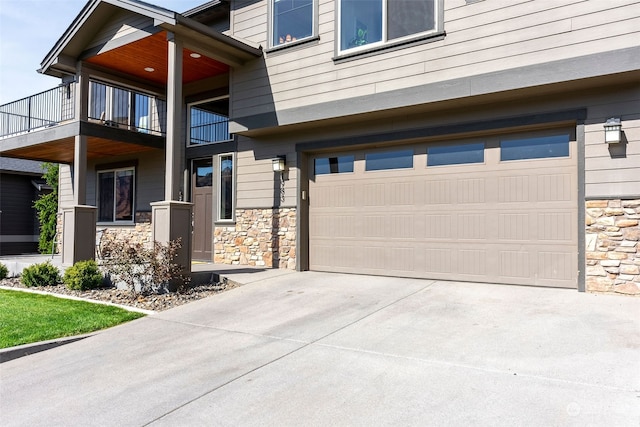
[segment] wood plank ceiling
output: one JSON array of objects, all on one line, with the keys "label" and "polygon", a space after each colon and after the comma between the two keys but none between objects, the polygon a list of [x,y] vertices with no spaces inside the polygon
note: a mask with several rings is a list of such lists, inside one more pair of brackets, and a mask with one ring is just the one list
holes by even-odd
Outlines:
[{"label": "wood plank ceiling", "polygon": [[[69,164],[73,163],[74,159],[74,137],[69,137],[58,140],[31,146],[14,149],[7,153],[9,157]],[[87,160],[102,159],[130,154],[137,154],[157,150],[160,148],[154,148],[149,146],[96,137],[87,137]]]},{"label": "wood plank ceiling", "polygon": [[[89,58],[87,62],[127,74],[162,85],[166,85],[168,72],[168,48],[166,31],[163,31],[126,45]],[[196,57],[197,52],[187,49],[183,49],[183,84],[229,72],[229,66],[203,55]],[[144,69],[154,69],[148,72]]]},{"label": "wood plank ceiling", "polygon": [[[168,68],[168,48],[166,31],[163,31],[137,41],[87,59],[88,62],[164,86],[167,82]],[[44,143],[26,146],[5,152],[4,156],[62,163],[72,163],[74,159],[74,137],[66,137]],[[111,139],[87,135],[87,156],[88,160],[131,154],[135,154],[160,149],[164,146],[164,137],[158,137],[154,143],[156,147],[124,141],[116,135]],[[197,52],[187,49],[183,49],[183,84],[227,73],[229,66],[203,55],[191,55]],[[152,67],[152,72],[144,70]]]}]

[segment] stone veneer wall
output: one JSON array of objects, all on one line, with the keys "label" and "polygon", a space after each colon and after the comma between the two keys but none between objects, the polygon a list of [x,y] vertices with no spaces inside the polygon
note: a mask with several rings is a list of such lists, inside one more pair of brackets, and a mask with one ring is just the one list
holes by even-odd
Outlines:
[{"label": "stone veneer wall", "polygon": [[630,200],[618,200],[591,200],[586,202],[586,290],[593,292],[609,292],[636,295],[640,295],[640,199]]},{"label": "stone veneer wall", "polygon": [[[106,227],[105,238],[110,239],[126,240],[133,243],[150,244],[152,243],[153,230],[151,222],[152,214],[151,212],[136,212],[135,219],[135,225],[131,226],[102,226],[98,225],[96,229],[102,229]],[[58,236],[62,236],[63,226],[62,215],[58,215],[57,220],[57,230]],[[62,249],[62,242],[58,238],[57,253],[61,253]]]},{"label": "stone veneer wall", "polygon": [[246,265],[285,268],[295,270],[296,266],[296,208],[277,208],[275,209],[236,209],[236,223],[231,226],[216,226],[214,233],[214,262],[235,265]]}]

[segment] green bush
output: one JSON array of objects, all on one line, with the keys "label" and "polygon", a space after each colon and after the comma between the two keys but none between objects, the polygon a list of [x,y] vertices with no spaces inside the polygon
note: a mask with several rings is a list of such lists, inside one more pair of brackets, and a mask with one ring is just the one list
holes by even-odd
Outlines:
[{"label": "green bush", "polygon": [[60,275],[59,270],[48,261],[44,263],[35,264],[28,267],[23,270],[21,278],[22,283],[27,287],[50,286],[57,285],[60,281]]},{"label": "green bush", "polygon": [[8,277],[8,268],[2,263],[0,263],[0,280],[4,279]]},{"label": "green bush", "polygon": [[103,278],[102,274],[99,270],[98,266],[94,260],[89,260],[87,261],[81,261],[76,263],[65,271],[63,281],[68,289],[75,290],[85,290],[98,288],[102,283]]},{"label": "green bush", "polygon": [[35,201],[34,206],[37,212],[40,225],[39,252],[49,254],[54,252],[55,248],[53,247],[57,224],[58,198],[58,190],[59,168],[58,164],[43,163],[42,166],[44,172],[43,177],[47,184],[53,189],[50,193],[42,195],[39,199]]}]

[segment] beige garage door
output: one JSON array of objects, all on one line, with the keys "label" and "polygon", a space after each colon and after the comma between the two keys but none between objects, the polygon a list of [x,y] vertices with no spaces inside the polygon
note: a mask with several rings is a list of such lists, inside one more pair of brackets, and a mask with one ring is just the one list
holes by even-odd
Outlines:
[{"label": "beige garage door", "polygon": [[309,196],[309,260],[311,270],[439,279],[577,288],[577,211],[576,144],[570,132],[550,131],[452,142],[316,155],[311,160]]}]

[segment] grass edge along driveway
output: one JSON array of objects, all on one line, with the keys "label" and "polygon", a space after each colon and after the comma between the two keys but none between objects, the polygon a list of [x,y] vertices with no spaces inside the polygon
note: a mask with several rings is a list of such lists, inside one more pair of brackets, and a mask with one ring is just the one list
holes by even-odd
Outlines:
[{"label": "grass edge along driveway", "polygon": [[0,348],[6,348],[24,344],[87,333],[110,327],[145,316],[141,313],[128,311],[122,308],[106,305],[60,298],[54,296],[0,289]]}]

